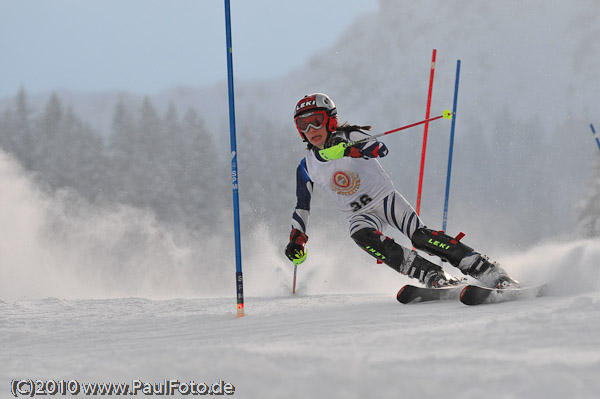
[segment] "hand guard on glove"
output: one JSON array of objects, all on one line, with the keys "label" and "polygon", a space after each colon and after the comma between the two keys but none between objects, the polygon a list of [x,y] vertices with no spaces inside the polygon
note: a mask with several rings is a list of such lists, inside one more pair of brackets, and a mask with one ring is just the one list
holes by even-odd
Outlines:
[{"label": "hand guard on glove", "polygon": [[292,229],[290,236],[290,241],[286,247],[285,252],[286,256],[296,265],[303,263],[306,259],[307,253],[304,248],[306,243],[308,239],[307,235],[296,229]]},{"label": "hand guard on glove", "polygon": [[325,145],[323,149],[319,151],[321,157],[328,161],[338,159],[344,156],[355,158],[363,158],[363,155],[357,147],[351,146],[347,146],[348,141],[341,137],[334,137],[327,143]]}]

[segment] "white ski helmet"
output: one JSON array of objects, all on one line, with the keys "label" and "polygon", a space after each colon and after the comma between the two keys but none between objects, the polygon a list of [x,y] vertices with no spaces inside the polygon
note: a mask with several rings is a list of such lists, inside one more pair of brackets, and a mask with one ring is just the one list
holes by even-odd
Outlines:
[{"label": "white ski helmet", "polygon": [[294,112],[294,119],[296,123],[296,126],[303,140],[307,140],[297,123],[298,117],[299,117],[305,114],[320,110],[325,111],[328,120],[325,122],[329,133],[334,132],[337,126],[337,110],[335,104],[328,95],[321,93],[316,93],[305,96],[297,102]]}]

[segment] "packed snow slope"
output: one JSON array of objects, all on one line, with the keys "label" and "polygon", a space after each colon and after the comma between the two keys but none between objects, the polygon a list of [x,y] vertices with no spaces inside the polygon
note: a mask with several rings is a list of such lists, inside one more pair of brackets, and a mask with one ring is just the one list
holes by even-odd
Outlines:
[{"label": "packed snow slope", "polygon": [[75,379],[81,382],[163,382],[164,378],[210,384],[221,379],[234,385],[236,398],[440,398],[572,398],[596,398],[600,388],[598,377],[600,369],[600,295],[596,292],[551,296],[533,300],[469,308],[457,302],[404,305],[395,302],[392,293],[311,295],[248,298],[248,315],[236,320],[230,298],[163,300],[159,301],[137,298],[94,300],[64,300],[56,298],[0,302],[2,343],[0,374],[3,397],[8,397],[10,381],[15,378],[50,379]]},{"label": "packed snow slope", "polygon": [[273,239],[268,226],[262,226],[245,239],[254,250],[244,255],[246,317],[236,318],[232,248],[230,242],[188,241],[154,222],[151,214],[123,207],[97,209],[68,191],[48,196],[11,159],[0,153],[0,218],[3,234],[0,246],[0,397],[9,397],[13,379],[76,380],[80,383],[107,382],[160,384],[166,379],[210,384],[222,380],[235,386],[234,397],[243,398],[484,398],[596,398],[600,392],[600,246],[598,239],[549,243],[499,259],[514,276],[527,283],[552,282],[547,297],[501,304],[467,307],[456,301],[401,306],[395,299],[395,292],[410,280],[371,260],[347,240],[329,240],[330,231],[313,232],[308,260],[298,268],[298,294],[291,295],[292,267],[283,257],[281,243]]}]

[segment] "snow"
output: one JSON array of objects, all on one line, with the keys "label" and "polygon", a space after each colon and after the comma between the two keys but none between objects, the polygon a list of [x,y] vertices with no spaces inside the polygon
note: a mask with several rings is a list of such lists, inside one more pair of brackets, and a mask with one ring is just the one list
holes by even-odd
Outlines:
[{"label": "snow", "polygon": [[[212,383],[221,380],[234,385],[236,398],[598,398],[600,389],[600,239],[546,242],[526,250],[515,248],[512,253],[488,253],[525,284],[552,281],[547,297],[470,308],[457,301],[403,305],[394,300],[397,289],[412,281],[367,258],[341,230],[313,223],[307,262],[298,269],[298,294],[291,295],[292,267],[281,254],[288,226],[252,226],[252,234],[243,237],[246,317],[236,318],[232,244],[205,237],[195,242],[158,225],[150,213],[135,208],[92,206],[66,190],[49,196],[4,153],[0,152],[0,355],[0,398],[8,398],[12,379],[73,380],[84,382],[160,383],[167,379]],[[264,121],[286,115],[300,92],[327,91],[357,121],[376,121],[375,132],[396,126],[411,115],[421,115],[423,71],[433,48],[437,48],[436,93],[452,93],[454,62],[459,57],[464,61],[460,108],[465,129],[490,134],[490,126],[508,124],[507,131],[523,132],[538,141],[537,131],[545,128],[561,142],[564,154],[553,161],[569,178],[544,171],[552,179],[540,198],[559,204],[549,213],[540,202],[542,220],[554,220],[562,228],[573,199],[579,197],[585,161],[597,153],[565,145],[577,130],[588,130],[597,79],[594,68],[598,44],[590,3],[531,2],[524,13],[522,2],[450,5],[436,13],[437,1],[425,6],[400,7],[383,1],[380,14],[360,20],[332,47],[310,62],[284,78],[262,85],[240,82],[238,115]],[[220,85],[203,89],[175,89],[152,98],[164,108],[171,101],[204,109],[211,130],[228,132],[225,90]],[[506,223],[481,223],[479,217],[464,221],[482,231],[468,230],[466,239],[485,251],[488,236],[533,236],[543,227],[507,214],[507,210],[487,202],[483,217],[498,213]],[[118,95],[133,103],[135,95],[112,93],[90,98],[73,94],[74,108],[90,118],[92,125],[106,126]],[[257,95],[271,106],[267,116],[254,115]],[[357,83],[380,94],[378,100],[366,102]],[[450,97],[434,97],[433,109],[446,107]],[[549,110],[555,115],[565,114],[564,120],[546,117]],[[518,163],[512,170],[528,170],[528,164]],[[536,202],[530,196],[510,203]],[[475,211],[466,200],[463,213]],[[556,194],[557,180],[566,199]],[[525,120],[531,120],[537,128],[531,132]],[[473,174],[465,173],[470,185]]]},{"label": "snow", "polygon": [[126,209],[97,209],[62,192],[46,195],[7,157],[0,153],[0,186],[11,187],[0,196],[0,221],[5,233],[0,246],[0,396],[8,398],[12,379],[75,380],[80,382],[161,383],[170,379],[210,384],[222,381],[235,386],[234,398],[562,398],[596,398],[600,392],[600,245],[599,239],[551,243],[508,255],[500,261],[515,277],[530,283],[551,281],[551,288],[547,297],[471,308],[456,301],[403,305],[394,300],[396,291],[411,280],[366,257],[347,240],[330,240],[330,232],[313,230],[308,260],[298,268],[298,294],[291,295],[292,270],[268,226],[257,226],[253,235],[244,238],[251,249],[244,257],[246,317],[236,318],[233,265],[231,253],[230,243],[180,242],[143,212]]},{"label": "snow", "polygon": [[390,294],[334,294],[247,298],[247,316],[235,318],[231,298],[152,300],[133,298],[94,300],[64,300],[56,298],[0,302],[2,349],[0,373],[4,393],[8,392],[8,383],[12,378],[76,379],[80,382],[110,381],[115,382],[162,382],[165,378],[210,383],[223,380],[236,386],[234,397],[247,398],[357,398],[366,397],[471,398],[486,397],[509,398],[594,398],[600,391],[598,373],[600,369],[600,294],[596,291],[571,295],[556,295],[530,300],[469,308],[455,301],[401,306]]},{"label": "snow", "polygon": [[347,239],[332,239],[331,230],[316,228],[312,230],[308,260],[298,268],[298,294],[291,295],[292,266],[282,255],[283,244],[268,225],[256,226],[252,235],[244,237],[245,318],[236,318],[232,244],[207,240],[186,242],[139,209],[94,207],[68,192],[45,193],[8,157],[0,152],[0,187],[5,187],[0,196],[0,225],[4,234],[0,244],[0,397],[8,399],[12,379],[73,380],[84,382],[157,383],[173,379],[211,384],[222,380],[235,386],[234,397],[245,398],[440,398],[597,398],[600,388],[600,239],[553,242],[514,252],[498,259],[513,276],[528,284],[550,281],[550,289],[546,297],[470,308],[457,301],[403,305],[394,300],[397,289],[411,281],[366,256]]},{"label": "snow", "polygon": [[234,398],[361,398],[365,397],[466,398],[595,398],[600,392],[600,245],[599,239],[551,243],[508,255],[499,261],[516,277],[530,283],[552,281],[548,297],[470,308],[457,301],[403,305],[394,300],[396,291],[409,280],[367,257],[347,240],[331,240],[331,231],[313,229],[308,260],[298,268],[298,294],[291,295],[292,270],[268,226],[257,226],[252,236],[244,237],[247,247],[244,263],[246,317],[236,317],[231,243],[180,241],[163,226],[158,226],[146,212],[124,208],[106,209],[86,204],[72,193],[59,192],[51,196],[38,189],[33,178],[8,157],[0,153],[0,186],[11,187],[0,196],[0,221],[5,233],[0,248],[0,397],[8,397],[12,379],[75,380],[80,382],[159,383],[172,379],[211,384],[222,380],[235,386]]}]

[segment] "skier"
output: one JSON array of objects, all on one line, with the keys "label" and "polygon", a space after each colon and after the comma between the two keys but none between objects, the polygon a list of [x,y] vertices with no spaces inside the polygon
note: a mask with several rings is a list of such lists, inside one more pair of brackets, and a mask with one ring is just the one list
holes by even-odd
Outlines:
[{"label": "skier", "polygon": [[[401,274],[416,278],[427,287],[437,288],[461,283],[458,279],[444,272],[443,268],[423,258],[415,251],[402,246],[383,234],[384,227],[394,227],[408,237],[415,248],[436,256],[456,267],[464,274],[475,278],[487,287],[504,288],[519,285],[499,265],[461,242],[461,235],[454,238],[442,232],[427,228],[413,208],[395,188],[391,180],[376,158],[388,155],[386,144],[373,140],[344,148],[338,144],[362,139],[369,136],[365,131],[370,130],[371,126],[359,126],[346,123],[338,125],[337,109],[334,103],[326,94],[316,93],[301,98],[295,106],[294,118],[297,129],[308,150],[297,169],[297,203],[292,218],[292,228],[285,254],[296,265],[302,263],[306,258],[307,231],[313,187],[315,183],[329,193],[338,209],[344,213],[349,223],[350,236],[362,249]],[[341,150],[335,155],[322,156],[318,151],[336,146]]]}]

